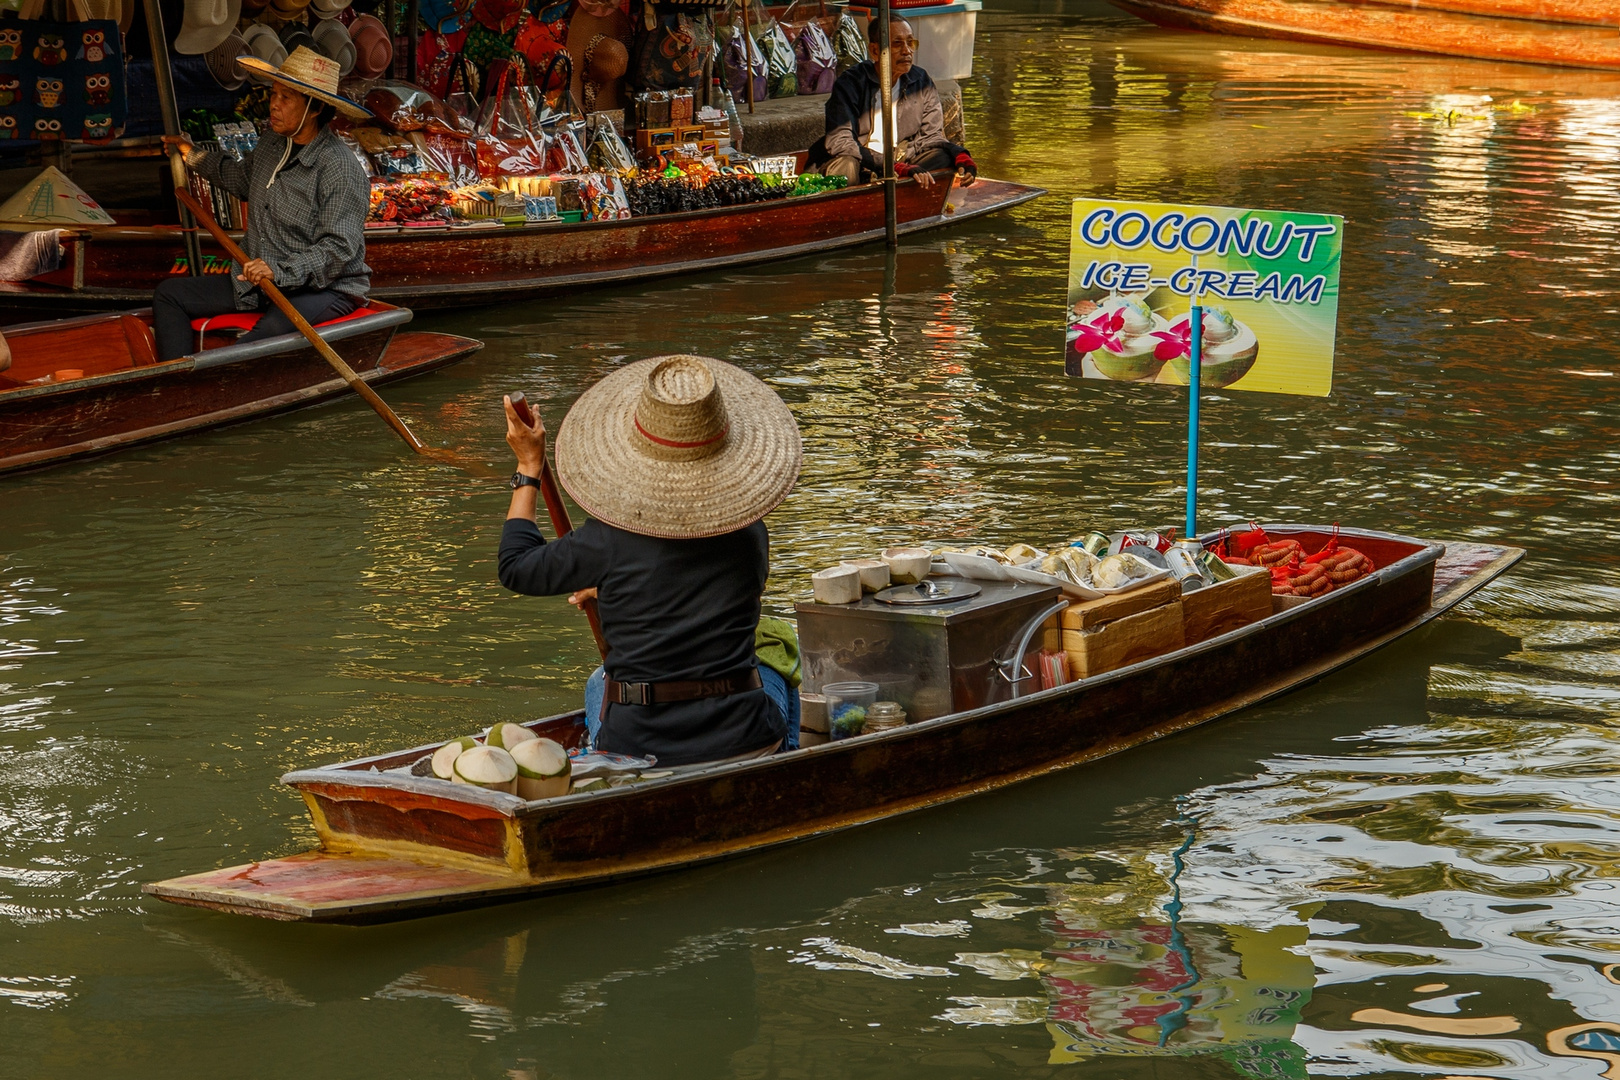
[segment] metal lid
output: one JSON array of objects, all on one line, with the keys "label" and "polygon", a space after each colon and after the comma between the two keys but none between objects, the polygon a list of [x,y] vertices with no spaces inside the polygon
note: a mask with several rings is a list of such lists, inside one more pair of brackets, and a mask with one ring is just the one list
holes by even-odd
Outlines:
[{"label": "metal lid", "polygon": [[962,579],[937,580],[929,578],[917,584],[894,586],[874,594],[872,599],[886,604],[897,605],[936,605],[953,603],[968,600],[979,595],[982,590],[978,584]]}]

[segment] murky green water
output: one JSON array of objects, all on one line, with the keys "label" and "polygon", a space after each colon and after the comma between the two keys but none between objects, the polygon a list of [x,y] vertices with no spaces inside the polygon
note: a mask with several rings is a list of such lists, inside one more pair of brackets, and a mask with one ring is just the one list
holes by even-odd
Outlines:
[{"label": "murky green water", "polygon": [[[984,171],[1049,185],[1054,195],[1007,216],[908,244],[892,268],[878,250],[430,322],[488,339],[476,361],[387,393],[422,432],[508,468],[497,414],[499,393],[521,387],[555,419],[581,389],[621,360],[682,348],[733,359],[772,381],[797,410],[807,440],[805,479],[772,523],[778,604],[832,557],[924,535],[1046,540],[1095,524],[1177,520],[1184,400],[1174,390],[1077,385],[1060,376],[1066,199],[1084,193],[1339,212],[1349,220],[1336,389],[1330,399],[1210,395],[1205,503],[1211,519],[1310,518],[1530,547],[1515,575],[1418,637],[1281,702],[1089,768],[840,837],[678,876],[370,930],[287,926],[181,910],[141,898],[142,881],[304,848],[312,836],[282,771],[564,709],[593,660],[584,624],[560,602],[511,598],[493,580],[504,485],[412,462],[362,405],[326,408],[0,484],[5,541],[0,606],[0,1075],[7,1077],[976,1077],[1597,1076],[1620,1054],[1619,761],[1620,673],[1615,296],[1620,78],[1175,35],[1091,9],[983,16],[967,120]],[[1458,109],[1454,124],[1407,115]]]}]

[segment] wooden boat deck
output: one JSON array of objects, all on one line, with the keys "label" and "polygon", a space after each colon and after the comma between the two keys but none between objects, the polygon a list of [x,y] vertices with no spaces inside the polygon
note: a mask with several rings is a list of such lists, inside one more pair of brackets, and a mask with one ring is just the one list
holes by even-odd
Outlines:
[{"label": "wooden boat deck", "polygon": [[[506,794],[460,788],[446,800],[442,783],[379,771],[410,763],[432,746],[287,775],[283,781],[300,789],[323,838],[322,850],[148,884],[145,892],[171,902],[281,920],[371,922],[428,914],[679,868],[817,836],[955,800],[1091,761],[1269,700],[1354,662],[1453,608],[1522,558],[1522,549],[1465,543],[1441,545],[1346,531],[1379,563],[1378,542],[1407,552],[1369,578],[1205,642],[1065,687],[887,732],[745,763],[689,769],[657,781],[528,804]],[[583,720],[574,712],[530,725],[561,741],[575,741]],[[1272,535],[1324,534],[1304,526],[1266,526]]]}]

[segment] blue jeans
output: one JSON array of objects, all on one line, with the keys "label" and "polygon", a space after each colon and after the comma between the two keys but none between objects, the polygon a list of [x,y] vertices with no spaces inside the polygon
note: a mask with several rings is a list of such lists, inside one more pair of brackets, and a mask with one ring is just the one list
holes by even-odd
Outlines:
[{"label": "blue jeans", "polygon": [[[800,702],[797,691],[788,685],[783,677],[772,668],[762,664],[758,667],[764,691],[786,720],[787,733],[783,742],[782,750],[794,750],[799,748]],[[584,695],[585,718],[591,746],[595,746],[601,722],[600,718],[606,678],[604,668],[599,666],[587,680]]]}]

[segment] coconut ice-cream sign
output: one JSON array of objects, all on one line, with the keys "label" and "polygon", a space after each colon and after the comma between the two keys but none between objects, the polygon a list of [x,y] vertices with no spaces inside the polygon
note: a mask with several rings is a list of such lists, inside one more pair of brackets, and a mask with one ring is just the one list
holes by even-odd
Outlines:
[{"label": "coconut ice-cream sign", "polygon": [[1065,363],[1068,375],[1108,381],[1189,385],[1186,535],[1196,536],[1199,401],[1202,388],[1326,396],[1331,392],[1343,226],[1340,216],[1216,207],[1077,199],[1073,207]]},{"label": "coconut ice-cream sign", "polygon": [[1326,396],[1331,390],[1343,224],[1339,216],[1215,207],[1079,199],[1074,200],[1065,364],[1069,375],[1120,382],[1190,384],[1195,348],[1198,354],[1198,382],[1205,388]]}]

